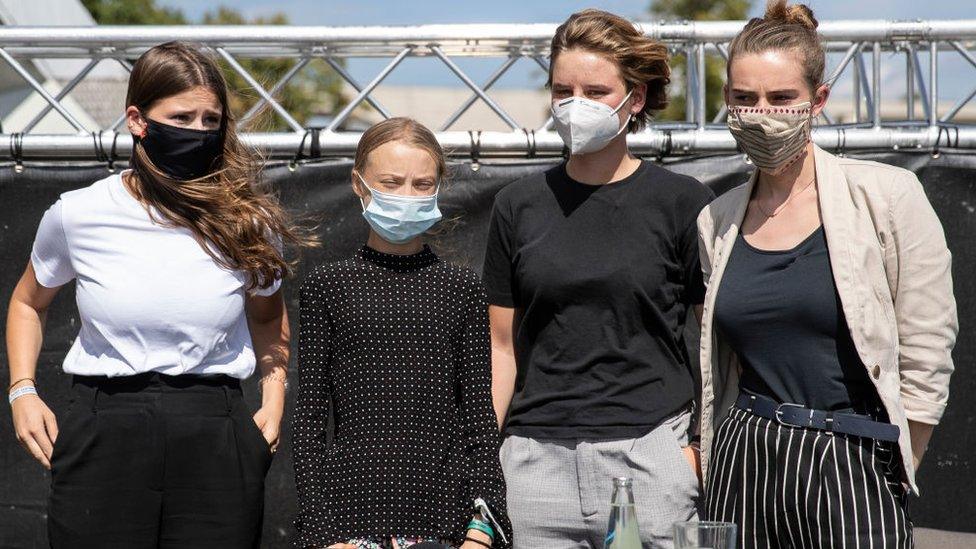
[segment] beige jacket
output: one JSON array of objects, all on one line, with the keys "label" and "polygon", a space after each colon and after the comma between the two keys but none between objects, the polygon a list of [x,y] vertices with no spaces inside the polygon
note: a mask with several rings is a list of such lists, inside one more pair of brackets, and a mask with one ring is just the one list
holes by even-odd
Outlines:
[{"label": "beige jacket", "polygon": [[[819,199],[834,280],[855,347],[887,410],[892,423],[900,427],[899,443],[907,482],[917,492],[907,420],[936,425],[944,412],[953,365],[951,354],[958,328],[950,270],[951,260],[943,229],[916,176],[910,171],[880,163],[836,157],[814,146]],[[755,172],[747,183],[720,196],[700,213],[698,221],[702,265],[707,286],[703,314],[700,350],[702,377],[702,467],[707,476],[713,435],[738,395],[739,365],[734,354],[713,329],[713,310],[718,289],[756,180]]]}]

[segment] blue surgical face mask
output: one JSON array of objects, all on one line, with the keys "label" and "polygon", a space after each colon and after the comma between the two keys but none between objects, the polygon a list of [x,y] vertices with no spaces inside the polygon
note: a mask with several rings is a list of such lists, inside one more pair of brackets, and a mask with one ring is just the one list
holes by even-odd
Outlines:
[{"label": "blue surgical face mask", "polygon": [[405,243],[421,235],[439,221],[442,217],[437,205],[437,192],[429,196],[404,196],[380,192],[370,187],[359,173],[355,174],[370,193],[371,199],[368,205],[360,198],[363,209],[363,215],[372,229],[382,238],[390,243],[399,244]]}]

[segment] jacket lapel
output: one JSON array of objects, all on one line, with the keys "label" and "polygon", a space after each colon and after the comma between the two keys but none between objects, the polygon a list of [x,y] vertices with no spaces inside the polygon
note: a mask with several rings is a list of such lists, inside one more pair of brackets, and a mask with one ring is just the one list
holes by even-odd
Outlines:
[{"label": "jacket lapel", "polygon": [[862,319],[862,304],[858,293],[852,245],[856,236],[850,221],[856,219],[855,205],[850,195],[850,189],[844,172],[840,166],[837,158],[814,144],[814,150],[818,196],[823,224],[829,253],[829,258],[834,280],[840,299],[843,311],[854,340],[863,360],[865,353],[858,334]]},{"label": "jacket lapel", "polygon": [[[748,207],[749,201],[758,177],[758,168],[750,176],[743,191],[743,199],[737,202],[731,210],[731,215],[723,218],[727,221],[717,228],[716,234],[720,236],[720,240],[715,248],[710,285],[717,289],[727,264]],[[714,302],[716,291],[712,291],[712,301]]]}]

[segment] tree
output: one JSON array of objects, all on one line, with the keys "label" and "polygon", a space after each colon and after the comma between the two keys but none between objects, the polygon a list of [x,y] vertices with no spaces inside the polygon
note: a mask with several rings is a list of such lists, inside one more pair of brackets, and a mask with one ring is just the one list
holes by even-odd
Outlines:
[{"label": "tree", "polygon": [[[303,124],[320,109],[333,109],[340,101],[344,80],[319,60],[313,60],[277,94],[276,99],[295,119]],[[268,58],[236,59],[267,90],[271,88],[293,65],[298,60]],[[239,25],[246,24],[269,25],[285,25],[289,22],[287,16],[281,13],[248,20],[235,10],[220,6],[216,11],[205,13],[202,23],[209,25]],[[232,111],[238,114],[245,112],[261,98],[234,69],[222,62],[224,73],[231,89],[236,92],[231,99]],[[265,105],[254,125],[263,129],[283,130],[289,128],[278,114]]]},{"label": "tree", "polygon": [[[320,109],[331,109],[340,102],[343,80],[320,60],[313,60],[276,95],[276,100],[300,123],[304,124],[309,117]],[[82,0],[98,24],[188,24],[186,17],[178,10],[156,6],[156,0]],[[296,60],[276,58],[242,58],[237,60],[267,91],[292,67]],[[250,109],[261,98],[240,75],[221,60],[221,65],[230,90],[229,107],[238,118]],[[241,25],[245,24],[282,25],[288,24],[287,15],[280,13],[248,20],[236,10],[224,6],[203,15],[201,23],[211,25]],[[271,109],[265,105],[251,126],[267,130],[279,130],[288,129],[287,124]]]},{"label": "tree", "polygon": [[[752,0],[653,0],[650,9],[650,13],[662,19],[707,21],[716,20],[738,20],[745,19],[751,7]],[[706,57],[705,71],[706,95],[706,120],[711,120],[719,111],[723,103],[722,90],[725,80],[725,63],[720,59]],[[685,120],[686,99],[685,93],[671,93],[669,106],[658,116],[663,120]],[[682,54],[673,56],[671,63],[672,69],[672,80],[686,80],[686,57]]]},{"label": "tree", "polygon": [[98,24],[106,24],[131,25],[138,24],[153,25],[188,24],[186,19],[180,10],[156,6],[155,0],[83,0],[83,4]]}]

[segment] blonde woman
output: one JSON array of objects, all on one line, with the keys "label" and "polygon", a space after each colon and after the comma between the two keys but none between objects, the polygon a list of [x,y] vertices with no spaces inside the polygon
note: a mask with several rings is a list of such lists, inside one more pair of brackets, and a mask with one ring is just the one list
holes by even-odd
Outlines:
[{"label": "blonde woman", "polygon": [[810,125],[825,106],[830,90],[823,82],[825,57],[809,7],[771,1],[763,18],[752,19],[730,45],[726,95],[731,133],[758,169],[746,184],[716,199],[699,217],[702,259],[707,285],[702,330],[702,459],[706,473],[706,516],[739,524],[739,547],[911,547],[912,527],[907,508],[908,493],[917,490],[915,475],[930,436],[945,409],[957,326],[948,252],[942,228],[915,175],[901,168],[829,155],[810,141]]},{"label": "blonde woman", "polygon": [[[510,547],[512,537],[506,514],[505,485],[498,460],[499,435],[491,406],[488,325],[483,286],[475,273],[442,260],[425,243],[425,232],[440,221],[438,194],[447,172],[444,154],[430,130],[408,118],[391,118],[368,129],[359,140],[351,184],[361,203],[370,234],[363,248],[351,259],[317,267],[303,282],[300,305],[299,386],[295,416],[294,447],[299,506],[297,547],[348,549],[450,548],[475,549]],[[335,424],[335,440],[327,447],[324,436],[331,408]]]}]

